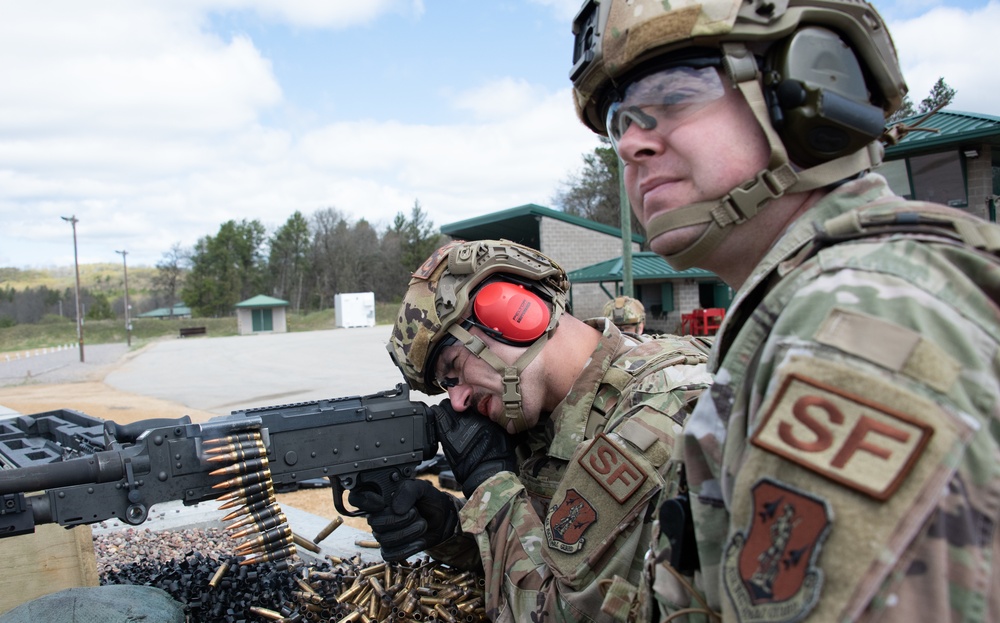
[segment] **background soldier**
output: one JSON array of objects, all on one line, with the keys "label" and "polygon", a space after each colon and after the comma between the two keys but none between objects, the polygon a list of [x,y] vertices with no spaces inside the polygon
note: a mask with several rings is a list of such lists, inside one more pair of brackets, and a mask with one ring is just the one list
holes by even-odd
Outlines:
[{"label": "background soldier", "polygon": [[645,326],[645,310],[641,301],[627,296],[619,296],[608,302],[603,309],[602,315],[609,318],[620,330],[637,334],[642,334]]},{"label": "background soldier", "polygon": [[[873,6],[861,0],[677,0],[588,2],[573,26],[577,37],[572,75],[580,118],[596,132],[608,135],[622,160],[628,198],[656,250],[678,270],[694,266],[713,271],[738,291],[712,353],[716,381],[686,424],[683,453],[697,542],[697,561],[675,551],[692,549],[675,524],[662,526],[661,553],[652,569],[662,614],[690,606],[728,621],[885,621],[1000,620],[1000,576],[995,563],[1000,546],[1000,421],[997,355],[1000,350],[998,228],[952,208],[895,197],[882,177],[867,172],[880,162],[885,120],[907,92],[888,31]],[[767,591],[753,590],[753,576],[763,556],[781,556]]]},{"label": "background soldier", "polygon": [[[397,560],[425,550],[439,560],[466,567],[484,565],[488,616],[503,621],[608,620],[627,612],[633,601],[626,587],[638,583],[652,534],[652,515],[665,482],[673,482],[671,454],[689,406],[710,381],[705,369],[706,353],[684,338],[646,339],[622,333],[604,317],[583,322],[564,312],[569,286],[564,270],[538,251],[506,241],[451,242],[439,250],[413,274],[390,341],[389,350],[411,388],[430,394],[448,393],[436,420],[445,454],[469,502],[465,504],[422,480],[407,481],[389,507],[366,493],[352,490],[351,503],[374,514],[368,520],[387,560]],[[516,436],[519,461],[509,452],[509,433]]]}]

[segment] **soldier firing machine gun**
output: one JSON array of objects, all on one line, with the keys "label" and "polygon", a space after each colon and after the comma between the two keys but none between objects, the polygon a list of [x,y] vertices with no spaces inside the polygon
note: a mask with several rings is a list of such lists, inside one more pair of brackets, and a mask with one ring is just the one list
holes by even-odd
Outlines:
[{"label": "soldier firing machine gun", "polygon": [[[388,501],[404,479],[413,477],[418,464],[435,456],[438,448],[430,405],[409,400],[408,388],[401,384],[392,389],[373,394],[241,410],[195,425],[187,415],[176,420],[148,420],[126,425],[104,422],[104,449],[75,458],[44,464],[0,469],[0,538],[32,532],[36,524],[55,523],[68,527],[115,518],[133,526],[145,522],[152,505],[178,499],[189,505],[216,498],[227,500],[223,508],[240,507],[226,518],[240,518],[238,522],[253,522],[261,532],[250,551],[258,553],[257,561],[278,559],[293,553],[290,531],[274,500],[274,489],[285,490],[311,479],[328,478],[334,489],[334,506],[345,517],[362,514],[344,508],[343,493],[358,487],[374,490]],[[94,439],[83,439],[84,450],[93,449]]]}]

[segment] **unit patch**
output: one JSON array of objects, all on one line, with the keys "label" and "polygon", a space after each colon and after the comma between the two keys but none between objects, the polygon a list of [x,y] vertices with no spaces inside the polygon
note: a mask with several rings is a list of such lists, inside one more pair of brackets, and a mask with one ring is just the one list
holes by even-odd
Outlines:
[{"label": "unit patch", "polygon": [[727,547],[723,567],[723,582],[740,622],[792,623],[799,620],[811,611],[818,601],[823,579],[823,572],[816,567],[816,561],[829,531],[832,514],[825,501],[781,483],[768,479],[761,479],[751,489],[754,512],[747,532],[736,532]]},{"label": "unit patch", "polygon": [[752,444],[881,501],[888,499],[901,484],[920,456],[934,432],[931,427],[889,407],[794,373],[787,376],[773,404],[751,439]]},{"label": "unit patch", "polygon": [[599,433],[586,451],[578,460],[579,464],[619,503],[623,503],[639,490],[647,478],[647,474],[634,462],[622,452],[614,442],[603,433]]},{"label": "unit patch", "polygon": [[597,521],[597,510],[575,489],[570,488],[566,492],[565,498],[561,504],[550,507],[544,525],[544,530],[549,547],[570,554],[577,552],[584,546],[586,540],[583,536],[584,532]]}]

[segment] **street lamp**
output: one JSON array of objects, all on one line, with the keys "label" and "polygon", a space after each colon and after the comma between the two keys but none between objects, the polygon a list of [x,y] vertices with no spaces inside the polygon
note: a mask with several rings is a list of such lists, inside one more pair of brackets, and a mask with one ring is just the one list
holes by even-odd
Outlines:
[{"label": "street lamp", "polygon": [[127,273],[127,264],[126,257],[128,252],[126,250],[116,251],[114,252],[121,254],[123,259],[124,279],[125,297],[124,301],[125,309],[125,317],[127,340],[127,346],[131,347],[131,327],[130,312],[129,297]]},{"label": "street lamp", "polygon": [[73,228],[74,252],[74,256],[76,279],[76,315],[80,360],[81,364],[85,361],[84,350],[84,337],[81,311],[80,290],[80,283],[79,268],[77,247],[76,224],[78,220],[74,215],[70,217],[61,217],[63,220],[71,223]]}]

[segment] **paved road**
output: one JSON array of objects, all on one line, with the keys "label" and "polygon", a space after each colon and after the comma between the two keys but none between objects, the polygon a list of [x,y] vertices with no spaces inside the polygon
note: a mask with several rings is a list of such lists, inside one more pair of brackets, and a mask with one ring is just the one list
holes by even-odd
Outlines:
[{"label": "paved road", "polygon": [[57,384],[90,380],[99,380],[128,353],[128,347],[123,343],[115,344],[84,345],[84,363],[80,362],[79,351],[76,345],[58,350],[40,350],[22,351],[0,355],[0,387],[18,385],[27,382],[51,384]]},{"label": "paved road", "polygon": [[[186,338],[155,343],[110,372],[104,379],[105,383],[119,390],[175,401],[192,408],[225,415],[235,409],[372,393],[393,387],[403,379],[392,363],[385,348],[391,329],[387,324],[375,327],[327,330],[310,332],[207,338]],[[429,400],[425,395],[414,393],[413,399]]]}]

